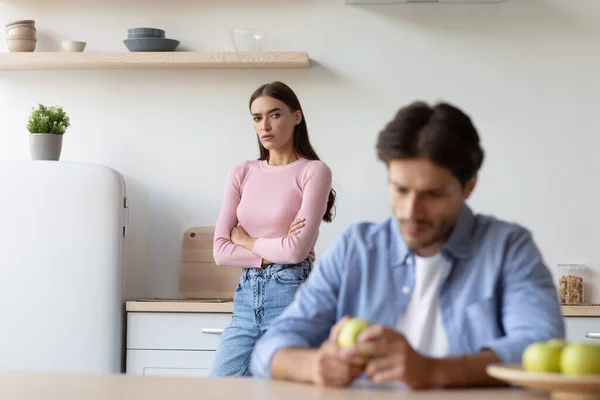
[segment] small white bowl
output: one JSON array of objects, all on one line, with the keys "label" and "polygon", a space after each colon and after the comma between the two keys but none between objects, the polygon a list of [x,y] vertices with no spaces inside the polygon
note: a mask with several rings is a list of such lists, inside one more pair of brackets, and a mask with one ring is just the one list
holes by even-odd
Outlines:
[{"label": "small white bowl", "polygon": [[68,52],[83,52],[85,48],[87,43],[86,42],[78,41],[62,41],[61,44],[64,50]]}]

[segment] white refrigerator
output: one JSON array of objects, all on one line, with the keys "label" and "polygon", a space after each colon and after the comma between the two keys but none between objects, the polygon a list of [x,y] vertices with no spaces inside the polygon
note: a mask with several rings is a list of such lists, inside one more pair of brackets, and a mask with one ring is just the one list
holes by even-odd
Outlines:
[{"label": "white refrigerator", "polygon": [[50,161],[26,161],[22,162],[0,162],[0,370],[27,371],[118,373],[123,372],[124,309],[122,284],[123,266],[123,243],[128,227],[128,207],[124,180],[118,172],[105,166],[88,164]]}]

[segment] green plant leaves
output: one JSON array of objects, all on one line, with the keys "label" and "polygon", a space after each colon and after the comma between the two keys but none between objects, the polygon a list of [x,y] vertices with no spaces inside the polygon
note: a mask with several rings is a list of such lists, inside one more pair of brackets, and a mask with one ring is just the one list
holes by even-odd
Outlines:
[{"label": "green plant leaves", "polygon": [[27,124],[27,128],[30,133],[45,133],[63,135],[70,125],[70,119],[64,111],[62,107],[56,106],[47,107],[41,104],[39,104],[37,108],[33,108],[31,115]]}]

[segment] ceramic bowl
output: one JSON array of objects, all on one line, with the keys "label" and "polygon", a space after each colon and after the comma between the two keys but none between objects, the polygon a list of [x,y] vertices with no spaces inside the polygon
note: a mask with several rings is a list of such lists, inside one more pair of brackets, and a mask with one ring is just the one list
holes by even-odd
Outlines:
[{"label": "ceramic bowl", "polygon": [[174,51],[180,43],[178,40],[162,38],[137,38],[133,39],[127,39],[123,41],[126,47],[132,52],[165,52]]},{"label": "ceramic bowl", "polygon": [[85,48],[87,43],[86,42],[78,41],[63,41],[62,40],[61,45],[64,50],[68,52],[83,52]]},{"label": "ceramic bowl", "polygon": [[232,44],[234,48],[237,52],[260,52],[264,47],[264,39],[268,32],[262,30],[244,29],[236,29],[230,31],[230,37]]},{"label": "ceramic bowl", "polygon": [[7,29],[12,26],[15,25],[29,25],[33,26],[35,25],[35,21],[33,20],[17,20],[19,21],[14,21],[10,22],[4,26],[7,28]]},{"label": "ceramic bowl", "polygon": [[18,38],[16,39],[7,39],[7,47],[10,52],[33,52],[36,47],[37,40],[33,39],[22,39]]},{"label": "ceramic bowl", "polygon": [[36,35],[37,31],[35,26],[27,24],[15,24],[6,28],[6,35],[8,39],[15,38],[21,38],[36,39]]},{"label": "ceramic bowl", "polygon": [[128,29],[128,39],[137,38],[165,38],[165,31],[161,29],[151,28],[139,27],[141,28],[132,28]]}]

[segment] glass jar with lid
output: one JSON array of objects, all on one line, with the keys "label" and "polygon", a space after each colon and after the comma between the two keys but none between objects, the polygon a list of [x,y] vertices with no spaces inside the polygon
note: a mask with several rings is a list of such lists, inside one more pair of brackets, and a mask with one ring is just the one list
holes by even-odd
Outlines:
[{"label": "glass jar with lid", "polygon": [[559,293],[560,303],[564,305],[579,305],[584,304],[584,276],[585,264],[558,264],[559,284]]}]

